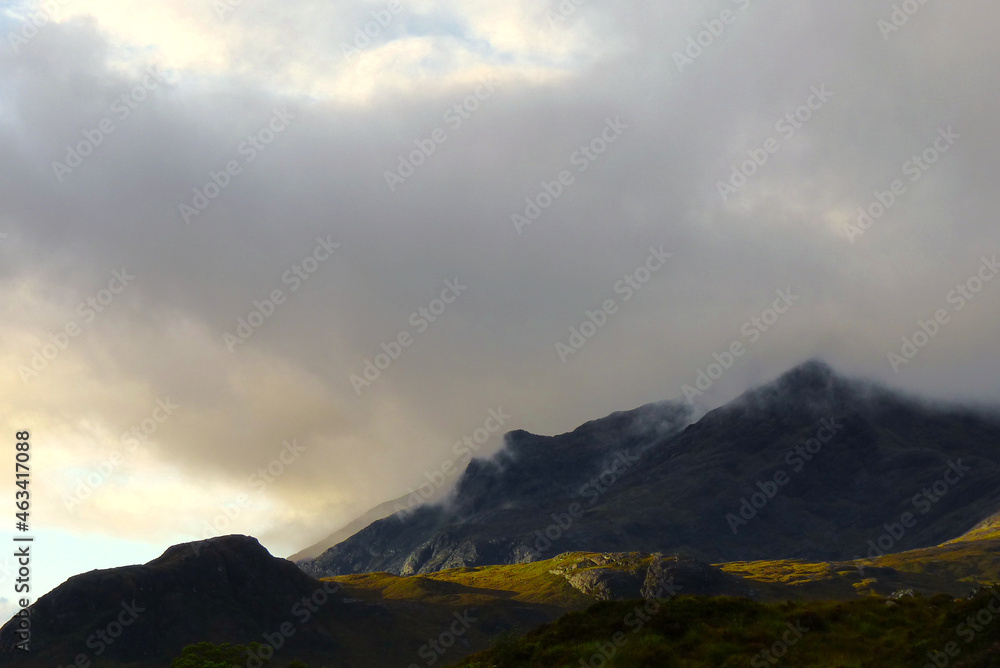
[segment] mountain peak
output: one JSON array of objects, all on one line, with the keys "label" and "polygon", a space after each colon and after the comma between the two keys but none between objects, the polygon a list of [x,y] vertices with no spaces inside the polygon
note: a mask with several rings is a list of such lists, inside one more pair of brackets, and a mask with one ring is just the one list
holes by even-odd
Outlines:
[{"label": "mountain peak", "polygon": [[777,384],[789,389],[819,389],[828,387],[840,377],[832,367],[823,360],[814,358],[788,371],[779,378]]},{"label": "mountain peak", "polygon": [[783,412],[788,410],[827,411],[836,405],[842,409],[848,405],[857,405],[857,399],[871,389],[865,383],[847,378],[839,374],[826,362],[818,359],[812,359],[797,366],[770,382],[746,392],[731,405],[739,410],[753,407],[757,410],[775,410]]},{"label": "mountain peak", "polygon": [[[112,644],[98,645],[92,639],[87,648],[101,647],[96,657],[107,651],[105,664],[165,665],[151,657],[176,656],[187,645],[202,641],[233,643],[274,631],[286,621],[294,605],[324,585],[304,574],[290,561],[274,557],[253,537],[232,535],[173,546],[148,564],[92,571],[77,575],[35,601],[30,610],[33,631],[31,656],[23,656],[16,648],[16,623],[13,619],[0,629],[0,663],[29,666],[53,666],[83,650],[80,641],[119,616],[125,604],[134,612],[129,631]],[[304,650],[326,650],[330,644],[326,639],[302,640]],[[339,603],[325,606],[326,614],[338,616]]]},{"label": "mountain peak", "polygon": [[158,558],[149,565],[160,565],[201,558],[205,555],[232,556],[238,556],[242,558],[267,559],[273,558],[271,554],[264,548],[256,538],[244,535],[232,534],[171,546]]}]

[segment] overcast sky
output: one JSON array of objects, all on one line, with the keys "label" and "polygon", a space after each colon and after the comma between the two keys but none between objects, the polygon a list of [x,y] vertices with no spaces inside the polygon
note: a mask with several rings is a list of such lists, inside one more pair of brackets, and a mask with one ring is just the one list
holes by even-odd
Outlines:
[{"label": "overcast sky", "polygon": [[[697,402],[712,407],[812,356],[844,370],[936,397],[993,402],[1000,398],[1000,286],[993,260],[1000,249],[995,199],[1000,150],[995,1],[903,3],[912,15],[884,0],[606,2],[407,0],[392,3],[207,0],[67,0],[43,4],[16,0],[2,5],[0,33],[0,412],[4,438],[32,431],[32,514],[46,587],[77,571],[152,558],[173,543],[233,532],[256,535],[277,555],[294,553],[362,512],[423,482],[456,456],[452,444],[482,428],[494,431],[479,453],[499,449],[503,430],[561,433],[609,412],[682,395],[705,372]],[[14,497],[9,474],[0,489]]]}]

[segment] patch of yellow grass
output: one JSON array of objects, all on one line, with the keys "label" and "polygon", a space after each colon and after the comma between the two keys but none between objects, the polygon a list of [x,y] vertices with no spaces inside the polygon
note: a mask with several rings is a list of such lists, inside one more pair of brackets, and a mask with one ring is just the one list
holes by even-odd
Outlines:
[{"label": "patch of yellow grass", "polygon": [[838,574],[832,564],[824,562],[812,563],[799,560],[775,560],[773,561],[741,562],[733,562],[715,565],[724,571],[760,582],[794,585],[834,579]]}]

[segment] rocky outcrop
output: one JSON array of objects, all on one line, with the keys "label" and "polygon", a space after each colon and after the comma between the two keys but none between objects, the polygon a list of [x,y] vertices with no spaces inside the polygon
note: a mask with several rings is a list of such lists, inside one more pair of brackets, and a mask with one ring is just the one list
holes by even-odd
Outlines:
[{"label": "rocky outcrop", "polygon": [[726,596],[756,598],[756,592],[744,579],[724,572],[718,568],[702,562],[677,556],[666,557],[659,553],[648,557],[634,553],[607,553],[594,557],[588,557],[565,568],[551,570],[553,574],[563,575],[572,586],[581,592],[598,600],[619,600],[639,598],[669,598],[675,595]]},{"label": "rocky outcrop", "polygon": [[617,600],[634,598],[642,583],[642,578],[634,574],[610,569],[591,569],[565,575],[568,582],[575,588],[585,594],[593,597],[598,600]]}]

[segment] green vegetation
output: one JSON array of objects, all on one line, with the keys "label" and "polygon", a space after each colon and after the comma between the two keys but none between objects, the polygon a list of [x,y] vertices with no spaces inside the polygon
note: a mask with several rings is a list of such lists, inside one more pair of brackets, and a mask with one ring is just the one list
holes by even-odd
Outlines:
[{"label": "green vegetation", "polygon": [[[206,642],[184,647],[180,657],[174,659],[171,663],[171,668],[241,668],[246,666],[250,655],[261,656],[261,643],[252,642],[248,645],[235,645],[227,643],[216,645]],[[303,661],[293,660],[287,664],[286,668],[309,668]],[[271,666],[271,660],[262,660],[262,666]]]},{"label": "green vegetation", "polygon": [[568,553],[548,560],[523,564],[450,569],[418,576],[402,577],[387,573],[367,573],[326,578],[340,583],[348,595],[364,600],[413,600],[455,606],[483,605],[498,599],[514,602],[555,606],[564,610],[582,609],[594,600],[572,587],[563,576],[550,571],[558,571],[591,555],[587,553]]},{"label": "green vegetation", "polygon": [[180,657],[174,659],[171,663],[171,668],[231,668],[235,665],[245,665],[250,652],[257,656],[260,648],[259,643],[252,643],[248,646],[225,643],[220,645],[216,645],[206,642],[195,644],[184,648]]},{"label": "green vegetation", "polygon": [[[846,599],[874,594],[887,595],[897,590],[911,588],[925,593],[942,592],[957,596],[967,594],[976,584],[1000,581],[1000,540],[982,534],[973,539],[949,542],[942,545],[853,562],[811,563],[794,560],[782,560],[717,564],[724,571],[761,583],[767,599],[773,600],[777,598]],[[776,589],[770,585],[785,585]]]},{"label": "green vegetation", "polygon": [[1000,600],[1000,588],[969,600],[957,600],[947,595],[910,597],[891,602],[876,597],[846,602],[792,602],[763,604],[744,599],[679,597],[657,608],[653,602],[633,601],[601,602],[582,612],[570,612],[559,620],[532,631],[517,642],[505,637],[492,649],[466,658],[456,666],[464,668],[543,668],[597,666],[632,668],[673,666],[700,667],[770,666],[780,661],[781,665],[821,667],[906,666],[941,665],[954,665],[960,661],[966,668],[1000,666],[1000,613],[988,612],[990,602]]},{"label": "green vegetation", "polygon": [[[723,571],[752,581],[761,601],[803,600],[847,600],[874,595],[887,596],[897,590],[910,589],[926,594],[941,593],[963,596],[979,583],[1000,581],[1000,539],[982,538],[853,562],[815,563],[793,559],[715,564]],[[563,574],[582,562],[599,558],[601,553],[566,553],[548,560],[523,564],[451,569],[418,576],[402,577],[386,573],[367,573],[329,578],[340,583],[350,596],[368,601],[406,600],[453,607],[487,605],[500,601],[552,606],[564,611],[579,610],[591,604],[594,599],[571,586]],[[647,568],[653,559],[648,555],[633,553],[623,556],[623,560],[633,564],[632,570]],[[592,567],[584,566],[574,569],[579,573]]]},{"label": "green vegetation", "polygon": [[1000,539],[1000,513],[984,520],[971,530],[962,536],[944,544],[946,544],[979,540],[996,540]]}]

